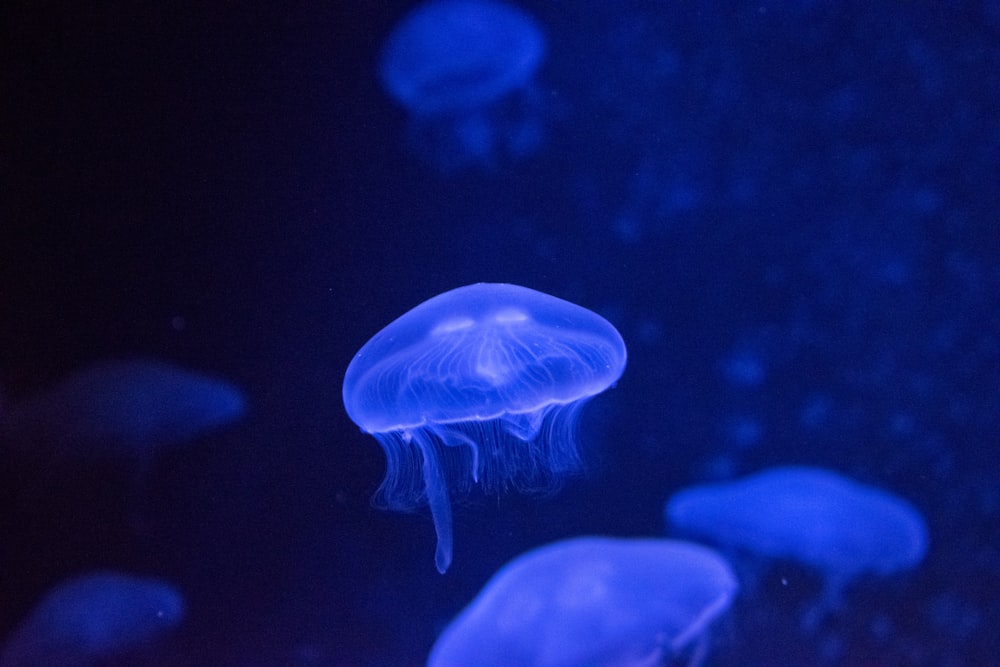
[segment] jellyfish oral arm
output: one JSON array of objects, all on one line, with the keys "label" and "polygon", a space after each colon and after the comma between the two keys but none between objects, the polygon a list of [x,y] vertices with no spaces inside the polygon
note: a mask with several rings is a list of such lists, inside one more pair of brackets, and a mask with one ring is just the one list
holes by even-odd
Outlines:
[{"label": "jellyfish oral arm", "polygon": [[435,555],[435,563],[439,573],[444,574],[451,564],[453,539],[452,518],[450,499],[446,482],[434,449],[434,444],[424,435],[416,431],[411,436],[421,452],[423,462],[422,469],[427,500],[437,536],[437,545]]},{"label": "jellyfish oral arm", "polygon": [[452,430],[446,434],[447,437],[442,438],[443,442],[448,446],[466,445],[470,448],[471,456],[471,463],[470,476],[474,482],[479,483],[479,477],[480,464],[479,455],[479,445],[474,441],[456,430]]}]

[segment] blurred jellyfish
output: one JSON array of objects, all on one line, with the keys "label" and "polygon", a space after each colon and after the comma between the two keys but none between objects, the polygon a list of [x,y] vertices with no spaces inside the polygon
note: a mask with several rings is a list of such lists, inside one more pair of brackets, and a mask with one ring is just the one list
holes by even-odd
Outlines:
[{"label": "blurred jellyfish", "polygon": [[545,37],[536,21],[520,8],[495,0],[430,0],[407,15],[389,36],[382,52],[379,72],[384,90],[410,113],[410,141],[420,156],[444,172],[476,165],[493,165],[502,158],[516,160],[535,153],[542,139],[542,105],[533,80],[545,53]]},{"label": "blurred jellyfish", "polygon": [[166,447],[185,443],[240,419],[246,413],[246,399],[241,391],[226,381],[150,359],[138,358],[98,362],[72,374],[52,387],[13,405],[0,422],[0,442],[28,456],[63,463],[126,461],[132,467],[131,486],[127,501],[130,524],[136,533],[145,533],[146,489],[157,452]]},{"label": "blurred jellyfish", "polygon": [[764,383],[767,376],[767,372],[762,360],[746,352],[734,354],[722,363],[722,371],[725,378],[731,385],[743,387],[758,387]]},{"label": "blurred jellyfish", "polygon": [[109,571],[97,571],[66,581],[48,592],[10,636],[0,655],[0,667],[82,667],[96,665],[141,648],[160,638],[180,623],[184,615],[184,600],[180,593],[166,582],[156,579]]},{"label": "blurred jellyfish", "polygon": [[769,469],[737,481],[691,487],[675,493],[664,506],[667,524],[682,534],[706,539],[715,544],[772,558],[792,559],[819,571],[824,577],[825,592],[809,626],[840,604],[843,588],[862,573],[883,576],[913,568],[922,561],[928,546],[927,526],[920,512],[907,501],[886,491],[865,485],[828,470],[803,466],[788,466]]},{"label": "blurred jellyfish", "polygon": [[379,441],[387,456],[387,472],[375,500],[385,508],[403,510],[428,502],[438,537],[436,565],[442,573],[450,566],[452,549],[450,492],[466,490],[476,482],[489,491],[516,488],[551,488],[580,465],[574,434],[577,415],[585,401],[615,383],[625,369],[626,349],[618,331],[608,322],[589,310],[543,293],[515,285],[481,283],[455,289],[428,300],[391,323],[361,348],[346,370],[343,389],[344,406],[353,421]]},{"label": "blurred jellyfish", "polygon": [[247,411],[243,393],[227,382],[150,359],[130,359],[99,362],[72,374],[51,388],[11,406],[10,411],[0,423],[0,439],[13,447],[62,458],[126,457],[144,459],[163,446],[183,443],[239,419]]},{"label": "blurred jellyfish", "polygon": [[615,234],[623,244],[634,245],[654,236],[662,236],[665,231],[684,225],[681,221],[702,207],[706,198],[706,186],[698,172],[701,168],[696,164],[688,164],[688,152],[681,151],[679,155],[672,153],[666,157],[658,151],[655,157],[644,159],[632,171],[624,204],[617,214],[614,224]]},{"label": "blurred jellyfish", "polygon": [[690,653],[689,665],[699,664],[708,650],[708,627],[728,609],[737,591],[737,581],[727,562],[712,550],[700,545],[674,540],[585,537],[553,543],[523,554],[501,568],[467,607],[445,629],[431,651],[427,667],[531,665],[538,667],[610,666],[632,667],[661,665],[670,658]]}]

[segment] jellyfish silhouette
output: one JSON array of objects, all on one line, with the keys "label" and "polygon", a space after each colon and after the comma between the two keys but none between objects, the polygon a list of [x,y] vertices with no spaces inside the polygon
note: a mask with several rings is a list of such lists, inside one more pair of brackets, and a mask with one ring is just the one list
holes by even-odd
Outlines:
[{"label": "jellyfish silhouette", "polygon": [[426,161],[446,172],[474,165],[490,165],[505,157],[513,161],[536,152],[543,134],[542,105],[533,80],[545,53],[545,38],[537,22],[520,8],[494,0],[433,0],[416,8],[392,31],[382,51],[379,73],[384,90],[410,113],[409,136],[414,149]]},{"label": "jellyfish silhouette", "polygon": [[445,572],[451,562],[452,540],[450,493],[466,491],[476,482],[486,490],[554,488],[561,479],[581,466],[574,434],[577,415],[585,401],[614,384],[625,369],[626,349],[618,331],[608,322],[589,310],[543,293],[515,285],[479,283],[452,290],[424,302],[388,325],[360,349],[346,371],[343,388],[344,406],[353,421],[379,441],[387,456],[387,470],[375,502],[389,509],[408,510],[426,501],[430,508],[438,539],[435,561],[439,572]]},{"label": "jellyfish silhouette", "polygon": [[825,589],[821,600],[803,624],[812,628],[826,613],[839,607],[844,587],[863,573],[882,576],[910,569],[921,563],[928,547],[928,531],[922,514],[907,501],[886,491],[862,484],[831,471],[807,466],[785,466],[765,470],[738,481],[690,487],[674,494],[665,505],[666,522],[682,534],[706,539],[718,545],[771,558],[789,558],[817,570],[823,575]]},{"label": "jellyfish silhouette", "polygon": [[446,628],[432,648],[427,667],[530,665],[550,667],[596,666],[634,667],[664,664],[665,660],[690,654],[688,665],[698,664],[707,652],[708,627],[728,609],[739,587],[728,562],[708,547],[676,540],[582,537],[553,543],[523,554],[501,568],[476,597]]},{"label": "jellyfish silhouette", "polygon": [[13,404],[0,421],[0,443],[29,457],[61,463],[124,461],[134,467],[128,499],[130,522],[138,534],[145,531],[146,489],[158,452],[167,447],[183,444],[239,420],[247,412],[247,401],[241,390],[224,380],[149,358],[102,360],[75,372],[52,386]]},{"label": "jellyfish silhouette", "polygon": [[56,665],[63,667],[84,667],[104,663],[140,648],[162,636],[181,622],[185,612],[184,598],[173,586],[158,579],[111,571],[95,571],[63,582],[44,595],[27,617],[12,633],[0,654],[0,667],[45,667]]},{"label": "jellyfish silhouette", "polygon": [[237,420],[246,413],[246,401],[241,391],[225,381],[152,359],[136,358],[98,362],[73,373],[51,387],[12,405],[0,423],[0,440],[13,448],[63,459],[118,457],[145,459],[162,447],[186,442]]}]

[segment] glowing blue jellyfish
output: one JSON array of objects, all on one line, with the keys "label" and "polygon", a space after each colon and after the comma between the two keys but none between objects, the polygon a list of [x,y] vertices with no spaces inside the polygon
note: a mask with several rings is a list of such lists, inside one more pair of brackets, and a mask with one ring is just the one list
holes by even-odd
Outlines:
[{"label": "glowing blue jellyfish", "polygon": [[64,582],[48,592],[12,634],[0,655],[0,667],[86,666],[100,664],[137,649],[161,637],[180,623],[185,613],[184,600],[180,593],[168,583],[156,579],[109,571],[96,571]]},{"label": "glowing blue jellyfish", "polygon": [[452,541],[449,491],[464,491],[477,482],[486,490],[552,487],[580,465],[574,434],[577,413],[586,400],[610,387],[621,376],[626,362],[626,348],[616,328],[595,313],[555,297],[516,285],[480,283],[455,289],[428,300],[391,323],[361,348],[346,370],[343,389],[344,406],[352,420],[381,443],[387,458],[387,472],[375,500],[387,509],[410,509],[425,501],[429,504],[438,537],[436,564],[442,574],[451,563]]},{"label": "glowing blue jellyfish", "polygon": [[788,466],[769,469],[737,481],[692,487],[674,494],[665,505],[666,522],[685,535],[701,537],[719,545],[771,558],[788,558],[814,568],[823,574],[826,588],[818,614],[838,606],[843,588],[861,574],[888,575],[913,568],[922,561],[928,546],[927,526],[920,512],[907,501],[886,491],[865,485],[828,470],[803,466]]},{"label": "glowing blue jellyfish", "polygon": [[410,138],[419,155],[446,172],[476,164],[491,165],[501,156],[514,160],[534,153],[541,141],[542,129],[540,96],[532,82],[545,53],[545,38],[536,21],[523,10],[496,0],[433,0],[416,8],[395,28],[384,46],[379,71],[384,90],[410,113]]},{"label": "glowing blue jellyfish", "polygon": [[709,548],[681,541],[654,539],[619,539],[588,537],[561,541],[523,554],[500,569],[472,602],[445,629],[431,651],[427,667],[531,665],[541,667],[607,666],[634,667],[657,665],[690,651],[689,665],[698,664],[707,652],[708,627],[729,608],[739,586],[728,562]]}]

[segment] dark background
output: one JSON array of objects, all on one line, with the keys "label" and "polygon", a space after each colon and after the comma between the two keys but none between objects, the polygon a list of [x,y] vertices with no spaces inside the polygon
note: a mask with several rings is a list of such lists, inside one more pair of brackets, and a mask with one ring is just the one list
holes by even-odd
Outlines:
[{"label": "dark background", "polygon": [[[926,513],[933,544],[920,569],[894,580],[858,582],[844,611],[816,633],[799,632],[797,620],[822,586],[817,574],[786,563],[769,568],[716,631],[712,665],[996,665],[1000,616],[1000,390],[1000,5],[996,2],[603,2],[522,2],[547,31],[548,55],[537,78],[545,141],[534,155],[446,173],[433,167],[405,140],[408,117],[378,87],[379,45],[414,2],[168,3],[6,3],[0,10],[0,377],[8,401],[29,395],[92,360],[145,354],[227,377],[248,392],[253,412],[235,429],[160,454],[151,485],[151,528],[138,536],[126,525],[127,465],[67,466],[5,452],[0,467],[0,631],[7,633],[46,589],[65,576],[102,566],[144,572],[170,579],[188,596],[189,615],[177,634],[124,664],[175,665],[420,665],[441,629],[500,565],[527,549],[570,535],[663,535],[662,503],[677,487],[788,462],[823,465],[901,494]],[[477,281],[512,281],[574,301],[611,319],[629,345],[630,363],[619,385],[584,409],[580,430],[589,469],[554,497],[473,497],[455,510],[455,561],[444,577],[433,569],[433,529],[426,514],[393,515],[369,505],[385,464],[379,446],[346,418],[340,398],[342,376],[355,350],[390,320],[438,292]]]}]

